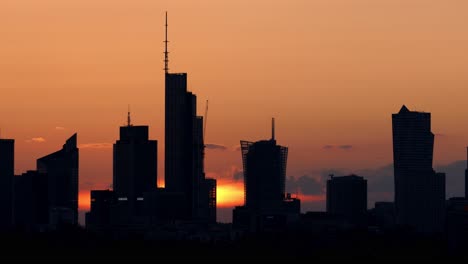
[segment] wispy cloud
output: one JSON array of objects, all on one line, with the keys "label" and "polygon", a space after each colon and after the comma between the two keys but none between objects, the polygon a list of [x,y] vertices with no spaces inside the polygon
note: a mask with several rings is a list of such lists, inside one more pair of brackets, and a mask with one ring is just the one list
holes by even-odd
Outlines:
[{"label": "wispy cloud", "polygon": [[28,140],[25,141],[28,143],[41,143],[46,142],[46,139],[42,137],[34,137]]},{"label": "wispy cloud", "polygon": [[54,128],[57,130],[65,130],[65,127],[57,126]]},{"label": "wispy cloud", "polygon": [[103,149],[110,148],[114,145],[110,143],[86,143],[84,144],[80,144],[78,147],[81,149]]},{"label": "wispy cloud", "polygon": [[338,149],[345,150],[350,150],[354,148],[353,145],[348,144],[340,145],[334,145],[326,144],[328,145],[324,145],[322,148],[326,150]]},{"label": "wispy cloud", "polygon": [[341,145],[337,147],[344,150],[349,150],[353,148],[353,146],[351,145]]},{"label": "wispy cloud", "polygon": [[227,149],[227,147],[223,145],[217,144],[205,144],[206,149],[219,150],[223,150],[223,151]]}]

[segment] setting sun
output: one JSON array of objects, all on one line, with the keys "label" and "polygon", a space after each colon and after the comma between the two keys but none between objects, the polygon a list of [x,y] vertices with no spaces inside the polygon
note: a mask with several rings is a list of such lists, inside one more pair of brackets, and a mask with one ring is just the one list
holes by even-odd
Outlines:
[{"label": "setting sun", "polygon": [[237,182],[239,183],[232,183],[218,184],[217,189],[217,207],[227,207],[238,206],[243,205],[244,201],[244,193],[243,189],[244,187],[242,182]]}]

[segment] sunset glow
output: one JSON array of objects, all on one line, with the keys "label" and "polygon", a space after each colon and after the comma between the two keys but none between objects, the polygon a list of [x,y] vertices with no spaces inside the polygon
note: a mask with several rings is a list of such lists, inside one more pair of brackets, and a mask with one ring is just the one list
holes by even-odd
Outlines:
[{"label": "sunset glow", "polygon": [[242,182],[235,182],[237,183],[232,183],[218,184],[217,187],[217,206],[220,207],[227,207],[240,206],[244,204],[244,189],[243,191],[244,186]]},{"label": "sunset glow", "polygon": [[[334,171],[337,175],[358,172],[380,187],[379,193],[369,194],[373,201],[393,199],[391,195],[381,196],[393,191],[392,171],[387,168],[393,163],[391,117],[404,104],[413,109],[431,112],[433,130],[436,135],[434,154],[434,166],[444,166],[464,159],[468,135],[468,112],[466,101],[468,95],[468,21],[466,17],[468,1],[404,0],[300,0],[282,1],[260,0],[251,1],[187,0],[162,1],[122,0],[20,0],[0,2],[0,89],[1,95],[0,114],[2,138],[15,138],[15,175],[36,168],[36,159],[56,151],[72,133],[77,133],[80,149],[80,209],[89,208],[89,191],[112,188],[112,146],[118,138],[119,127],[125,123],[129,103],[134,125],[149,125],[149,139],[158,140],[158,183],[161,188],[164,177],[165,102],[164,79],[164,13],[169,13],[169,67],[171,72],[187,72],[188,89],[197,95],[197,115],[204,115],[206,99],[210,104],[205,143],[212,147],[206,150],[205,172],[218,180],[218,206],[223,207],[243,205],[242,160],[238,147],[240,140],[256,141],[271,138],[270,119],[276,117],[276,136],[278,144],[289,147],[286,177],[307,176],[319,185],[313,195],[299,197],[324,209],[324,171]],[[463,187],[447,175],[447,193],[460,197]],[[379,175],[389,176],[380,181]]]}]

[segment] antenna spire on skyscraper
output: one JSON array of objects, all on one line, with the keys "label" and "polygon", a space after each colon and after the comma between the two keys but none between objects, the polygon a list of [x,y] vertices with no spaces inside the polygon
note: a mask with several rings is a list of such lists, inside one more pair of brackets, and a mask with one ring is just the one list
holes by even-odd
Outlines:
[{"label": "antenna spire on skyscraper", "polygon": [[169,60],[168,59],[168,23],[167,12],[166,10],[165,17],[165,39],[164,44],[165,42],[165,49],[164,54],[165,56],[164,61],[165,65],[164,70],[166,74],[167,74],[169,70],[168,65]]},{"label": "antenna spire on skyscraper", "polygon": [[270,139],[275,140],[275,118],[272,118],[272,138]]},{"label": "antenna spire on skyscraper", "polygon": [[131,121],[130,109],[130,105],[128,105],[128,109],[127,124],[128,126],[132,126]]}]

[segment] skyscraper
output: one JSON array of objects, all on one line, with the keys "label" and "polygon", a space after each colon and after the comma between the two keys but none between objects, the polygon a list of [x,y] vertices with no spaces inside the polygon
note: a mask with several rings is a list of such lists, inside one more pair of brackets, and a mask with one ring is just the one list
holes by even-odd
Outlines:
[{"label": "skyscraper", "polygon": [[157,140],[149,140],[148,130],[148,126],[134,126],[129,122],[127,126],[120,127],[120,139],[116,141],[113,147],[113,181],[114,193],[118,204],[122,209],[121,205],[125,205],[121,212],[125,214],[125,217],[130,217],[142,214],[144,199],[144,193],[149,192],[156,189],[157,175]]},{"label": "skyscraper", "polygon": [[333,176],[327,181],[326,200],[326,208],[328,213],[342,216],[351,224],[357,227],[362,227],[366,225],[367,203],[367,181],[362,177],[354,175],[338,177]]},{"label": "skyscraper", "polygon": [[39,173],[47,174],[48,190],[49,216],[49,223],[53,226],[64,223],[74,225],[78,224],[78,198],[79,176],[79,151],[77,147],[77,135],[76,133],[67,140],[62,149],[37,160],[37,169]]},{"label": "skyscraper", "polygon": [[18,228],[28,230],[39,230],[46,227],[49,223],[48,185],[47,174],[40,173],[36,171],[27,171],[27,172],[15,177],[14,182],[15,187],[14,198],[14,212],[15,226]]},{"label": "skyscraper", "polygon": [[262,140],[255,142],[241,141],[242,159],[244,171],[244,180],[245,202],[244,207],[237,207],[233,213],[233,223],[235,226],[243,225],[247,224],[251,230],[257,230],[269,225],[282,226],[288,221],[287,218],[292,215],[299,215],[300,211],[300,203],[298,199],[289,199],[285,192],[286,168],[287,162],[288,148],[276,144],[274,132],[274,118],[272,124],[272,138],[269,140]]},{"label": "skyscraper", "polygon": [[399,112],[392,115],[393,135],[394,168],[395,192],[395,204],[397,224],[411,227],[418,231],[428,233],[438,232],[442,231],[444,223],[445,185],[445,174],[441,173],[435,173],[432,167],[433,157],[434,135],[431,131],[431,114],[427,113],[411,111],[404,105]]},{"label": "skyscraper", "polygon": [[14,159],[14,139],[0,139],[0,229],[6,229],[10,228],[13,224],[13,201]]},{"label": "skyscraper", "polygon": [[200,191],[202,187],[202,182],[204,178],[203,167],[203,162],[204,158],[203,151],[204,146],[203,137],[203,118],[196,115],[196,95],[187,91],[187,73],[169,73],[168,65],[167,36],[167,13],[166,15],[165,80],[165,187],[169,192],[178,193],[184,196],[184,206],[180,209],[184,218],[191,219],[199,217],[200,199]]}]

